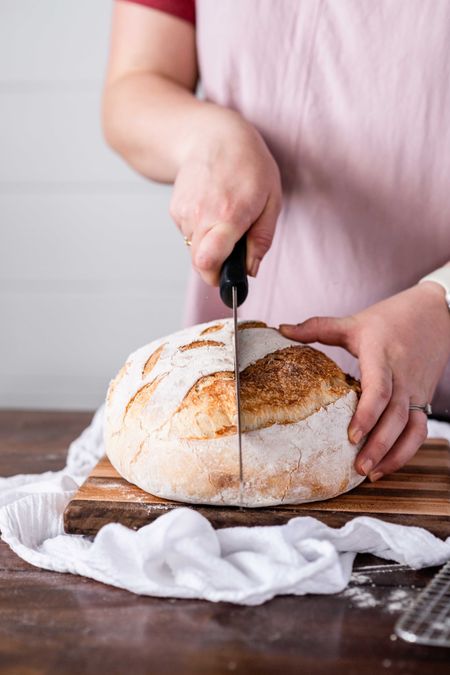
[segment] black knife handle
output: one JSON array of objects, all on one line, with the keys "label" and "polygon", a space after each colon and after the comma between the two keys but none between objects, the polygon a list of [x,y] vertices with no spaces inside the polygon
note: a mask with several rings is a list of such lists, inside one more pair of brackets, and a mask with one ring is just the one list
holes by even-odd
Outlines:
[{"label": "black knife handle", "polygon": [[248,292],[248,282],[246,270],[246,234],[236,243],[232,252],[223,264],[220,275],[220,296],[225,305],[232,308],[232,287],[236,285],[237,291],[237,303],[239,307],[246,299]]}]

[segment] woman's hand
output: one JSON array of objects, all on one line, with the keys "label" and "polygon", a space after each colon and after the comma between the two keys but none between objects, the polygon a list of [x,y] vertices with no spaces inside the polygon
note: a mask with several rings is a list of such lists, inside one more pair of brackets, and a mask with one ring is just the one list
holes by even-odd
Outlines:
[{"label": "woman's hand", "polygon": [[192,262],[207,284],[218,285],[221,266],[243,234],[247,231],[247,273],[256,277],[260,262],[270,247],[281,205],[281,188],[278,167],[259,133],[236,113],[210,104],[205,104],[202,114],[198,116],[193,132],[188,140],[182,162],[176,177],[170,212],[182,234],[191,242]]},{"label": "woman's hand", "polygon": [[170,213],[185,237],[192,242],[192,262],[207,283],[217,284],[222,264],[242,235],[247,232],[247,272],[255,277],[260,263],[270,246],[281,204],[281,191],[278,167],[259,133],[235,111],[196,98],[194,94],[198,77],[195,27],[164,12],[127,2],[115,2],[111,48],[103,102],[103,123],[105,135],[111,146],[134,168],[147,178],[175,184]]},{"label": "woman's hand", "polygon": [[355,463],[358,472],[369,477],[373,481],[400,468],[414,455],[427,436],[427,416],[421,411],[409,411],[409,405],[429,403],[450,356],[450,315],[445,302],[445,293],[441,286],[432,282],[425,282],[376,304],[353,316],[342,318],[314,317],[297,326],[284,325],[279,328],[286,337],[308,343],[316,341],[343,347],[360,359],[362,394],[349,428],[349,439],[357,444],[363,436],[370,434]]}]

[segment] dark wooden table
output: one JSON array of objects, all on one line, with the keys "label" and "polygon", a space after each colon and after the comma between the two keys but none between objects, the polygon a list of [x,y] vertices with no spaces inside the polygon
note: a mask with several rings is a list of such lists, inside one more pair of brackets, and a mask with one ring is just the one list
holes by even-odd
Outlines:
[{"label": "dark wooden table", "polygon": [[[35,568],[16,557],[4,543],[0,541],[0,673],[10,675],[62,674],[91,675],[191,674],[219,675],[223,673],[329,675],[358,675],[387,673],[448,675],[450,671],[450,649],[413,646],[392,637],[393,627],[399,613],[428,581],[436,570],[411,571],[368,556],[359,556],[351,586],[338,596],[279,597],[259,607],[252,608],[195,601],[158,599],[139,596],[70,574],[57,574]],[[90,413],[64,413],[0,411],[0,475],[60,469],[63,465],[68,444],[89,422]]]}]

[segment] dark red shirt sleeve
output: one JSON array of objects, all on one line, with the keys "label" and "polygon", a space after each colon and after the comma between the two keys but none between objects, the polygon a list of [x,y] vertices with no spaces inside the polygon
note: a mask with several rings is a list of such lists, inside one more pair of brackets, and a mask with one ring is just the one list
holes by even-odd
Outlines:
[{"label": "dark red shirt sleeve", "polygon": [[128,1],[168,13],[191,23],[195,25],[195,0],[128,0]]}]

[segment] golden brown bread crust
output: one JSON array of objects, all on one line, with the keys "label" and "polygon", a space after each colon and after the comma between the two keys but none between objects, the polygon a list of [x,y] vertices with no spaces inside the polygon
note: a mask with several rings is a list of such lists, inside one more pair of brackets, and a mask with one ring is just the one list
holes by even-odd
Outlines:
[{"label": "golden brown bread crust", "polygon": [[[276,424],[287,424],[297,422],[335,401],[352,390],[359,392],[356,381],[347,378],[341,369],[326,355],[311,347],[300,345],[285,348],[270,354],[247,367],[241,374],[241,404],[242,428],[244,432],[267,427]],[[190,439],[212,438],[236,433],[236,407],[234,373],[225,371],[200,378],[190,390],[173,416],[171,422],[171,432],[181,438]]]}]

